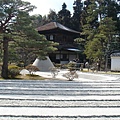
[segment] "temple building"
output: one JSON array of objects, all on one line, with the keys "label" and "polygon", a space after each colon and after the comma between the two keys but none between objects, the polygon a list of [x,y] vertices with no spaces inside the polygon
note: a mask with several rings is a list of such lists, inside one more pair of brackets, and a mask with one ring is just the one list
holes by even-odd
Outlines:
[{"label": "temple building", "polygon": [[37,28],[37,29],[40,35],[41,34],[42,34],[46,36],[47,40],[52,41],[59,43],[58,47],[57,45],[58,50],[53,53],[51,53],[49,54],[49,58],[50,58],[52,62],[63,64],[68,63],[68,62],[73,60],[73,59],[77,58],[80,51],[78,48],[78,46],[74,41],[74,39],[80,37],[80,32],[73,30],[57,22],[51,22],[49,23],[44,25]]}]

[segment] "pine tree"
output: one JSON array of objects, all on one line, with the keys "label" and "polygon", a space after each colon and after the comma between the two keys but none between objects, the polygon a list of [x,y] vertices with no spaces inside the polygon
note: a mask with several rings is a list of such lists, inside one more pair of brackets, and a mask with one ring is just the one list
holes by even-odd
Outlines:
[{"label": "pine tree", "polygon": [[20,0],[1,0],[0,3],[0,7],[1,5],[0,10],[0,34],[4,35],[3,36],[3,38],[1,42],[3,43],[3,59],[2,74],[1,74],[3,78],[8,78],[8,42],[12,40],[13,40],[12,37],[12,36],[11,32],[13,31],[12,26],[13,25],[17,24],[16,23],[16,19],[18,15],[22,15],[23,13],[27,13],[31,11],[36,7],[31,5],[30,4],[29,2],[25,2]]},{"label": "pine tree", "polygon": [[68,6],[64,3],[63,2],[62,8],[63,9],[59,11],[57,15],[58,17],[57,16],[57,21],[65,26],[70,27],[71,27],[70,20],[71,22],[71,15],[70,11],[66,9],[67,7]]},{"label": "pine tree", "polygon": [[75,2],[74,0],[73,6],[74,14],[73,12],[72,21],[72,27],[74,30],[81,31],[82,29],[80,19],[81,21],[81,17],[83,6],[82,0],[76,0]]},{"label": "pine tree", "polygon": [[[14,45],[14,50],[17,50],[18,53],[20,49],[22,51],[24,48],[26,53],[27,51],[27,54],[32,53],[33,53],[36,55],[38,55],[39,53],[40,57],[41,57],[47,54],[47,52],[53,51],[54,50],[53,45],[54,47],[54,43],[51,43],[46,40],[43,36],[39,35],[32,25],[31,17],[29,16],[29,12],[33,10],[36,7],[27,2],[25,2],[21,0],[1,0],[0,3],[0,35],[1,33],[0,37],[2,38],[1,44],[3,45],[3,59],[2,72],[1,76],[4,78],[8,78],[8,61],[10,58],[9,54],[8,54],[10,49],[7,49]],[[29,58],[25,59],[26,60]],[[41,56],[40,54],[41,52]]]}]

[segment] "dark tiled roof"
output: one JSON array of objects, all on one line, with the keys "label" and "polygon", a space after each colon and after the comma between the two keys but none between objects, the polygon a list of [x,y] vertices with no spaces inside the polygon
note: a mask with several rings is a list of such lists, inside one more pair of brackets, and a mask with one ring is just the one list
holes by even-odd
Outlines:
[{"label": "dark tiled roof", "polygon": [[120,53],[113,53],[112,52],[111,57],[120,57]]},{"label": "dark tiled roof", "polygon": [[46,31],[55,29],[59,29],[69,32],[80,34],[80,32],[73,30],[65,26],[64,26],[61,24],[57,22],[51,22],[49,23],[44,25],[37,28],[38,31]]}]

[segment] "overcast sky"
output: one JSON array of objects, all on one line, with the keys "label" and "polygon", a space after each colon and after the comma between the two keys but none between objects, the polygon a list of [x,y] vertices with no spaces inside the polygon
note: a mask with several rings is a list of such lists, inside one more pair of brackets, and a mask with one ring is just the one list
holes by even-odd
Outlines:
[{"label": "overcast sky", "polygon": [[65,2],[67,6],[67,9],[71,11],[71,15],[73,12],[73,6],[74,0],[25,0],[23,1],[27,1],[31,3],[31,4],[36,6],[38,8],[34,10],[31,14],[41,14],[43,17],[43,15],[47,15],[49,13],[50,9],[55,10],[57,12],[61,10],[62,8],[63,3]]}]

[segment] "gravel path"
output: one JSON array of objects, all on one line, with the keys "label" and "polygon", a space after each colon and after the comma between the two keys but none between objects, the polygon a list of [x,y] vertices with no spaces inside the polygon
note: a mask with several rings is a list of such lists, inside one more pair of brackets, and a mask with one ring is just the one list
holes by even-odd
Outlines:
[{"label": "gravel path", "polygon": [[0,120],[120,120],[120,81],[118,78],[115,80],[110,79],[103,81],[93,81],[89,80],[85,81],[77,80],[72,81],[60,80],[44,80],[46,81],[38,80],[34,81],[30,80],[8,80],[0,81]]}]

